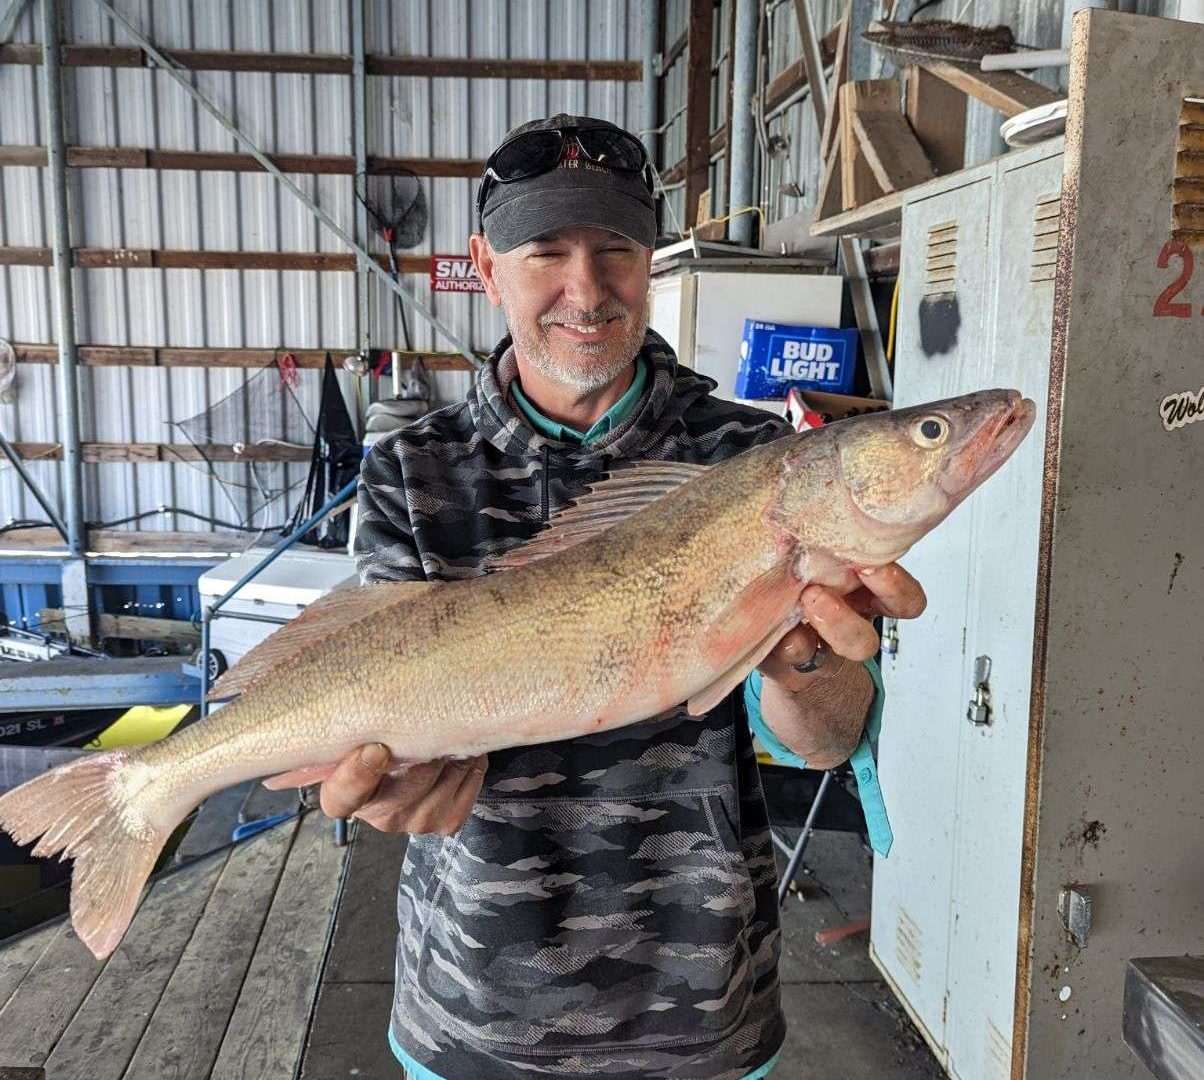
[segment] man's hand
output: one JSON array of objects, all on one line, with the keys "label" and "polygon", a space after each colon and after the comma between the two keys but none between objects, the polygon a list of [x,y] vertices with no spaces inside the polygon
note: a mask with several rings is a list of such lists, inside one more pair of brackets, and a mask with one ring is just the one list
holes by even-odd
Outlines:
[{"label": "man's hand", "polygon": [[470,814],[482,784],[487,766],[487,756],[461,760],[444,759],[407,766],[394,772],[389,748],[375,742],[358,748],[344,757],[333,774],[320,786],[321,809],[332,818],[356,818],[384,832],[427,833],[450,835],[458,830]]},{"label": "man's hand", "polygon": [[[917,580],[895,562],[879,568],[858,572],[862,586],[844,597],[819,585],[807,586],[800,596],[805,622],[787,633],[759,667],[763,675],[794,691],[802,689],[813,677],[795,671],[795,665],[804,664],[814,656],[822,639],[836,656],[859,662],[871,658],[878,650],[879,640],[871,620],[877,615],[898,618],[916,618],[926,607],[926,595]],[[823,671],[822,666],[814,675],[819,679]]]}]

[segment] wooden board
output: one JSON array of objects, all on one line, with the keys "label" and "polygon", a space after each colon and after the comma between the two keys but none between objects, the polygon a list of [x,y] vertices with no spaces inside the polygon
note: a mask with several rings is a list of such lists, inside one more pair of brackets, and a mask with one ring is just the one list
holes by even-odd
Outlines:
[{"label": "wooden board", "polygon": [[919,66],[909,66],[904,69],[905,87],[905,115],[916,137],[938,175],[960,170],[965,164],[965,136],[967,105],[967,96],[947,82]]},{"label": "wooden board", "polygon": [[[335,368],[341,371],[344,360],[359,355],[347,350],[312,350],[196,348],[164,346],[125,346],[77,345],[77,360],[80,365],[100,367],[196,367],[255,368],[272,366],[288,356],[292,357],[297,367],[305,369],[323,369],[328,351]],[[470,362],[460,353],[413,350],[389,350],[398,353],[403,364],[408,365],[420,360],[430,370],[473,370]],[[58,364],[58,348],[56,344],[13,343],[18,364]]]},{"label": "wooden board", "polygon": [[884,193],[863,153],[852,120],[859,108],[868,111],[893,109],[898,111],[898,83],[892,79],[847,82],[840,88],[840,144],[842,179],[841,205],[843,210],[850,210],[871,201]]},{"label": "wooden board", "polygon": [[[366,74],[401,77],[465,78],[474,79],[607,80],[634,82],[643,78],[640,61],[610,60],[553,60],[416,56],[368,55],[365,59]],[[351,55],[328,54],[173,49],[165,55],[187,70],[351,75],[354,67]],[[138,68],[155,66],[153,61],[138,46],[68,45],[62,49],[62,65],[70,67]],[[0,64],[41,65],[42,51],[40,44],[0,44]]]},{"label": "wooden board", "polygon": [[688,42],[685,127],[686,135],[684,220],[687,224],[695,222],[698,216],[698,204],[703,192],[709,187],[710,163],[710,128],[711,72],[713,53],[713,0],[689,0]]},{"label": "wooden board", "polygon": [[59,1080],[120,1080],[178,961],[181,942],[190,936],[202,914],[225,865],[228,853],[222,852],[197,865],[171,875],[156,883],[139,909],[127,935],[95,981],[91,991],[63,1033],[46,1062],[47,1075]]},{"label": "wooden board", "polygon": [[[252,534],[236,533],[146,530],[142,531],[93,529],[88,532],[87,546],[89,554],[102,555],[114,554],[137,555],[143,558],[212,557],[216,559],[244,553],[252,538]],[[0,556],[28,557],[30,553],[41,556],[65,554],[66,550],[61,537],[53,528],[29,528],[0,534]]]},{"label": "wooden board", "polygon": [[851,117],[859,148],[884,194],[900,191],[933,178],[935,171],[903,115],[896,110],[857,111]]},{"label": "wooden board", "polygon": [[326,948],[328,931],[342,881],[341,872],[347,849],[334,846],[331,821],[316,811],[302,821],[284,871],[211,1075],[212,1080],[234,1080],[238,1078],[291,1076],[302,1053],[311,1009]]},{"label": "wooden board", "polygon": [[1061,95],[1017,72],[986,72],[946,62],[934,61],[921,65],[930,73],[1008,117],[1014,116],[1029,109],[1062,100]]},{"label": "wooden board", "polygon": [[219,1049],[262,930],[268,907],[296,833],[295,823],[286,823],[234,847],[224,865],[209,902],[166,985],[124,1077],[128,1080],[160,1080],[164,1077],[208,1076]]},{"label": "wooden board", "polygon": [[[130,464],[149,464],[191,461],[226,462],[280,461],[309,462],[313,456],[310,447],[275,444],[222,444],[122,443],[82,442],[81,455],[85,464],[117,463]],[[56,443],[15,442],[11,444],[19,456],[28,461],[61,459],[62,447]]]},{"label": "wooden board", "polygon": [[896,192],[881,197],[856,209],[818,220],[811,227],[812,236],[820,237],[847,234],[884,238],[898,236],[900,231],[903,197],[903,193]]},{"label": "wooden board", "polygon": [[48,949],[61,928],[59,922],[28,933],[17,939],[0,946],[0,1016],[8,1001],[27,974]]},{"label": "wooden board", "polygon": [[402,1080],[401,1070],[386,1038],[394,996],[392,979],[387,982],[323,983],[313,1024],[308,1034],[300,1080],[329,1080],[333,1077],[359,1076],[365,1078],[388,1078]]},{"label": "wooden board", "polygon": [[[96,634],[100,639],[122,639],[138,641],[162,641],[185,647],[197,647],[200,643],[200,630],[190,622],[184,620],[99,613],[94,615]],[[40,629],[57,633],[66,631],[66,614],[62,608],[46,608],[38,611],[38,624]]]},{"label": "wooden board", "polygon": [[43,1064],[105,964],[95,959],[66,923],[60,923],[56,927],[49,945],[29,970],[0,1013],[0,1063],[18,1066],[38,1066]]},{"label": "wooden board", "polygon": [[[166,150],[140,147],[101,147],[67,146],[66,151],[67,165],[72,168],[106,168],[211,171],[266,172],[261,163],[250,154],[226,152]],[[410,175],[436,177],[477,179],[482,175],[485,163],[483,159],[425,158],[404,158],[377,156],[367,158],[367,174],[372,175]],[[350,156],[328,155],[275,154],[268,157],[282,172],[311,175],[355,175],[355,159]],[[43,146],[1,145],[0,150],[0,165],[36,167],[46,167],[47,153]]]},{"label": "wooden board", "polygon": [[849,0],[838,26],[838,31],[834,51],[833,67],[829,83],[828,102],[829,106],[820,138],[820,156],[825,162],[829,161],[839,141],[840,103],[840,91],[847,80],[849,57],[849,31],[852,9],[852,0]]}]

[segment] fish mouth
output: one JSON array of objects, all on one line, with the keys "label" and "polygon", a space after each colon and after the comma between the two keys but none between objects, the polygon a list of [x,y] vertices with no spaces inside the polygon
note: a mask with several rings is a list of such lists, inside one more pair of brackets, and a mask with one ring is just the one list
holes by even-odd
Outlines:
[{"label": "fish mouth", "polygon": [[980,439],[981,455],[971,483],[971,488],[978,486],[997,471],[1008,459],[1031,430],[1036,416],[1036,405],[1032,400],[1021,396],[1019,392],[1012,390],[1010,399],[994,423],[986,425]]},{"label": "fish mouth", "polygon": [[941,485],[950,495],[959,501],[993,475],[1008,459],[1031,430],[1036,417],[1036,405],[1031,399],[1025,398],[1017,391],[1009,391],[993,417],[986,420],[976,434],[971,437],[965,449],[965,467],[955,466],[946,473]]}]

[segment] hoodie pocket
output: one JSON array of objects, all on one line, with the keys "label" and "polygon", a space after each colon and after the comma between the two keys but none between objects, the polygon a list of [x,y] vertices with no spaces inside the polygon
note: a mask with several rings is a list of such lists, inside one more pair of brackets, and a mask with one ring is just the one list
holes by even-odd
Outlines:
[{"label": "hoodie pocket", "polygon": [[751,998],[753,977],[748,938],[755,909],[751,880],[726,807],[734,798],[730,786],[608,801],[594,799],[481,799],[460,834],[431,898],[411,980],[460,1038],[485,1050],[523,1055],[578,1053],[638,1045],[647,1049],[718,1041],[741,1023]]}]

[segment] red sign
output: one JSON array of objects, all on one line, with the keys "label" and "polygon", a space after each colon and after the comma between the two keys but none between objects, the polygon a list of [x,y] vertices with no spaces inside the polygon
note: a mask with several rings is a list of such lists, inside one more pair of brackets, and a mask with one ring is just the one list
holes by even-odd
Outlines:
[{"label": "red sign", "polygon": [[474,292],[483,293],[485,289],[477,274],[470,258],[463,256],[431,255],[430,276],[431,288],[432,292]]}]

